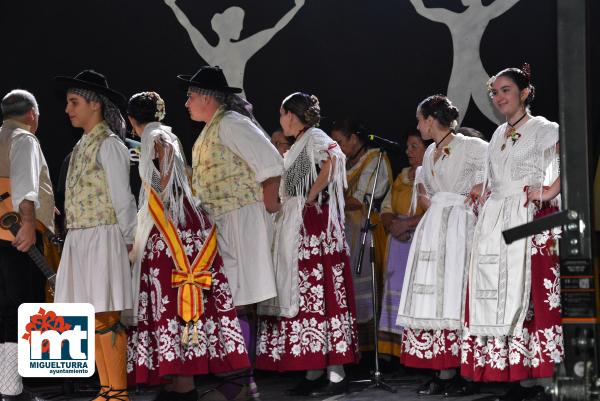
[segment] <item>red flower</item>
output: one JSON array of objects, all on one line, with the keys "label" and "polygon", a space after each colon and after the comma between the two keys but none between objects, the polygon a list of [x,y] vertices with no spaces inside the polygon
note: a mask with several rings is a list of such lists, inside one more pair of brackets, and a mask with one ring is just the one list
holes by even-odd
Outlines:
[{"label": "red flower", "polygon": [[[31,333],[33,330],[43,332],[50,330],[54,330],[60,333],[71,329],[71,325],[65,322],[63,316],[57,316],[55,312],[51,311],[47,312],[42,308],[39,308],[38,314],[31,316],[30,321],[26,326],[26,332],[22,337],[23,339],[31,341]],[[48,352],[50,343],[47,340],[43,342],[42,352]]]}]

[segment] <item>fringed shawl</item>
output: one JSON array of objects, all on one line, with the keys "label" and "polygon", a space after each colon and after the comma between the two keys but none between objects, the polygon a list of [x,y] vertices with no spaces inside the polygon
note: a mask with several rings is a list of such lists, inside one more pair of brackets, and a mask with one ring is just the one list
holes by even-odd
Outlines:
[{"label": "fringed shawl", "polygon": [[[328,159],[332,158],[332,168],[329,174],[329,183],[327,189],[329,197],[328,201],[329,217],[327,235],[333,233],[335,238],[342,240],[344,227],[344,190],[347,186],[346,173],[346,159],[338,144],[320,129],[312,127],[308,129],[300,139],[296,141],[289,151],[284,155],[284,176],[281,182],[280,191],[281,200],[288,198],[290,188],[286,188],[287,177],[291,174],[298,174],[296,161],[301,157],[307,156],[309,164],[307,174],[295,181],[294,194],[306,200],[311,187],[317,179],[318,174],[317,165],[321,166]],[[323,192],[318,195],[317,204],[322,206],[323,200]]]},{"label": "fringed shawl", "polygon": [[[142,182],[139,199],[138,226],[134,245],[130,258],[133,262],[132,287],[134,298],[132,315],[124,314],[123,321],[129,325],[137,325],[137,319],[141,264],[147,240],[153,226],[154,222],[148,210],[147,186],[152,187],[160,194],[165,208],[165,214],[176,225],[185,224],[186,214],[184,199],[187,198],[189,207],[201,217],[195,207],[189,182],[182,150],[177,137],[171,132],[171,128],[158,122],[153,122],[146,125],[141,136],[139,171]],[[155,144],[160,144],[164,150],[164,156],[160,166],[160,172],[155,166],[153,160],[158,157],[155,148]],[[161,174],[170,176],[166,186],[161,187]],[[204,220],[200,218],[202,232],[206,229]]]},{"label": "fringed shawl", "polygon": [[[169,179],[164,188],[158,188],[166,209],[165,214],[172,220],[175,225],[185,224],[185,211],[183,199],[186,196],[194,208],[191,188],[187,176],[183,154],[177,137],[171,132],[171,128],[154,121],[146,125],[141,138],[141,145],[139,171],[142,182],[139,199],[140,209],[147,204],[146,185],[153,185],[153,180],[160,179],[159,174],[169,175]],[[155,167],[153,162],[158,156],[155,150],[155,144],[160,144],[164,149],[164,156],[160,166],[160,172]]]},{"label": "fringed shawl", "polygon": [[[303,224],[303,210],[308,194],[318,175],[317,164],[320,168],[327,159],[333,159],[332,168],[329,175],[327,208],[329,208],[329,217],[327,231],[328,238],[335,237],[339,244],[344,244],[344,189],[346,185],[345,157],[338,145],[321,130],[310,127],[285,155],[284,160],[285,171],[281,181],[280,194],[282,201],[282,208],[275,218],[275,224],[273,246],[273,263],[275,271],[277,290],[277,297],[258,303],[258,313],[262,315],[271,315],[292,318],[298,313],[300,305],[300,296],[298,278],[298,254],[300,235]],[[317,200],[317,205],[322,206],[324,200],[321,192]]]}]

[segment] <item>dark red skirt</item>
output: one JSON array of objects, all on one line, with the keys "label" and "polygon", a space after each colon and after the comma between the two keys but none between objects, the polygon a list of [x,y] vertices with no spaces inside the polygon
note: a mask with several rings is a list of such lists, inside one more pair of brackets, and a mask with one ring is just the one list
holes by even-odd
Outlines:
[{"label": "dark red skirt", "polygon": [[402,364],[409,367],[439,370],[455,368],[460,367],[460,332],[456,330],[422,330],[405,327],[403,331],[402,340],[402,352],[400,356],[400,360]]},{"label": "dark red skirt", "polygon": [[[148,239],[141,267],[138,325],[129,332],[127,369],[129,383],[158,385],[165,375],[197,375],[211,373],[222,373],[250,367],[250,363],[227,279],[222,272],[222,260],[218,254],[214,260],[212,267],[212,286],[210,290],[202,292],[204,304],[204,313],[196,325],[198,332],[198,343],[192,343],[192,331],[188,345],[182,344],[182,335],[185,325],[183,321],[177,314],[177,289],[171,287],[171,274],[174,268],[174,264],[165,241],[157,228],[153,227]],[[205,227],[203,231],[198,217],[190,211],[186,216],[186,226],[177,229],[190,261],[198,254],[211,226],[205,214],[202,215]]]},{"label": "dark red skirt", "polygon": [[[532,241],[531,272],[531,293],[528,312],[520,336],[470,336],[468,330],[468,301],[466,313],[467,320],[463,334],[461,365],[461,375],[475,381],[487,381],[512,382],[535,378],[553,377],[555,365],[561,362],[564,354],[563,343],[563,335],[561,323],[559,259],[555,249],[559,236],[558,231],[549,231],[535,236]],[[547,207],[536,212],[533,218],[540,218],[557,211],[556,207]]]},{"label": "dark red skirt", "polygon": [[260,318],[257,349],[256,368],[260,369],[281,371],[322,369],[330,365],[339,365],[357,362],[358,356],[358,341],[352,279],[347,246],[344,239],[340,244],[333,236],[327,237],[328,207],[305,206],[303,213],[304,226],[302,230],[298,260],[300,295],[300,310],[294,318],[283,318],[264,316]]}]

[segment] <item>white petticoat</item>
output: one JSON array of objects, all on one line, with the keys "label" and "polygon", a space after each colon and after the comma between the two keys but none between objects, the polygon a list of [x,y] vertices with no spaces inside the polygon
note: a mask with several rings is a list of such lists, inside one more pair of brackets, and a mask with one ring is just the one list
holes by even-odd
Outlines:
[{"label": "white petticoat", "polygon": [[277,293],[271,251],[273,228],[272,218],[267,212],[263,203],[259,202],[229,212],[217,218],[215,222],[217,226],[217,242],[219,252],[223,260],[224,272],[228,280],[233,297],[235,306],[252,304],[275,297]]},{"label": "white petticoat", "polygon": [[91,303],[95,308],[96,313],[108,311],[120,311],[132,308],[131,279],[131,270],[126,246],[119,225],[104,225],[90,228],[69,230],[65,242],[57,275],[55,297],[55,302],[75,303],[80,302]]}]

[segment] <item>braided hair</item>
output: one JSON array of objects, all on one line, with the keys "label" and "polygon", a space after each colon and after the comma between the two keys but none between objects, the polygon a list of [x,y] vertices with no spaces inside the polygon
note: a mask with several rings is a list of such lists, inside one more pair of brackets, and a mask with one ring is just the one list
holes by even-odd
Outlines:
[{"label": "braided hair", "polygon": [[297,116],[302,123],[310,127],[318,127],[321,117],[321,112],[318,98],[316,96],[301,92],[296,92],[285,98],[281,106],[285,111],[290,112]]}]

